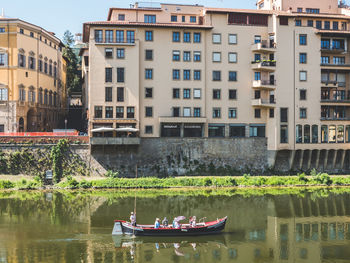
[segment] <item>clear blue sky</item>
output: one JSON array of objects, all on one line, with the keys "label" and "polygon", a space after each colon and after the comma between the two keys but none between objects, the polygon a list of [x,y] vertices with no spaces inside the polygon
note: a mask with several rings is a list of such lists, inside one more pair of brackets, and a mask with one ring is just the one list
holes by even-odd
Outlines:
[{"label": "clear blue sky", "polygon": [[[57,1],[39,0],[0,0],[0,9],[4,7],[5,16],[15,18],[19,18],[42,27],[49,31],[55,32],[58,37],[62,38],[64,31],[68,29],[74,34],[82,32],[82,25],[84,22],[95,21],[102,21],[107,19],[108,9],[111,7],[128,7],[136,1],[122,0],[61,0]],[[256,0],[170,0],[164,0],[162,1],[152,1],[155,2],[193,4],[199,4],[212,7],[243,8],[246,9],[255,9]],[[149,0],[147,1],[138,1],[141,2],[152,2]]]}]

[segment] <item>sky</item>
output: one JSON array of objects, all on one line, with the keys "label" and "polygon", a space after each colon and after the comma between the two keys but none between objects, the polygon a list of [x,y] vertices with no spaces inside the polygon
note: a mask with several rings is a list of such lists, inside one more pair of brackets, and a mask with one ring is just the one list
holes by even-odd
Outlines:
[{"label": "sky", "polygon": [[[73,34],[82,32],[82,25],[84,22],[99,21],[106,21],[109,7],[128,7],[136,1],[130,0],[61,0],[57,1],[41,0],[0,0],[0,9],[3,8],[6,17],[15,18],[19,18],[28,22],[39,26],[49,31],[56,33],[57,36],[62,39],[63,34],[66,30],[70,30]],[[171,0],[162,0],[161,3],[167,3],[198,4],[213,7],[239,8],[246,9],[255,9],[256,0]],[[138,1],[141,2],[152,2],[148,0],[146,1]],[[154,2],[160,2],[155,0]]]}]

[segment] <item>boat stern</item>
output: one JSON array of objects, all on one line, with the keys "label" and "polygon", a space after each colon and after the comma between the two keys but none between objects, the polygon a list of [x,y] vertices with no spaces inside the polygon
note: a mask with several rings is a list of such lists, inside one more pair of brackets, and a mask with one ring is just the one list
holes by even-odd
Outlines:
[{"label": "boat stern", "polygon": [[114,223],[113,232],[112,230],[112,235],[123,235],[123,231],[122,224],[123,221],[116,220]]}]

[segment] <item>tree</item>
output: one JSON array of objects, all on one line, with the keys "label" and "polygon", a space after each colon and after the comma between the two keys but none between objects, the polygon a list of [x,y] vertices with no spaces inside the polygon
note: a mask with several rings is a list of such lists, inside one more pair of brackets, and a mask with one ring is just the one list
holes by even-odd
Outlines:
[{"label": "tree", "polygon": [[64,32],[63,40],[63,44],[65,45],[63,49],[63,55],[67,61],[67,65],[66,69],[67,77],[66,81],[68,93],[71,94],[71,92],[77,92],[81,91],[81,78],[80,73],[78,67],[78,60],[77,56],[73,51],[74,38],[72,33],[68,30]]}]

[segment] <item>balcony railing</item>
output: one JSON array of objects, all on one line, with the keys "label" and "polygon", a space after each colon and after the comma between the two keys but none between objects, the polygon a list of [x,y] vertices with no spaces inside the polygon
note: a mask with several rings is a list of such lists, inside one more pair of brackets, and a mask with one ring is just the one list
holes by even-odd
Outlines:
[{"label": "balcony railing", "polygon": [[350,121],[350,117],[321,117],[321,121]]},{"label": "balcony railing", "polygon": [[265,60],[261,61],[257,60],[258,61],[253,61],[250,63],[255,64],[256,64],[266,67],[275,67],[276,65],[276,61],[274,60]]},{"label": "balcony railing", "polygon": [[321,63],[321,66],[337,67],[350,67],[350,64],[340,63]]},{"label": "balcony railing", "polygon": [[346,82],[342,82],[327,80],[321,80],[322,85],[327,86],[331,86],[328,88],[344,87],[346,87]]},{"label": "balcony railing", "polygon": [[104,44],[134,44],[135,42],[135,38],[126,38],[121,39],[117,38],[95,38],[95,42],[97,43]]},{"label": "balcony railing", "polygon": [[259,107],[257,106],[268,107],[275,107],[276,101],[274,98],[267,99],[263,99],[259,98],[261,99],[252,99],[252,106]]},{"label": "balcony railing", "polygon": [[332,46],[334,47],[330,46],[321,46],[321,51],[332,51],[343,52],[345,51],[345,47],[336,47]]}]

